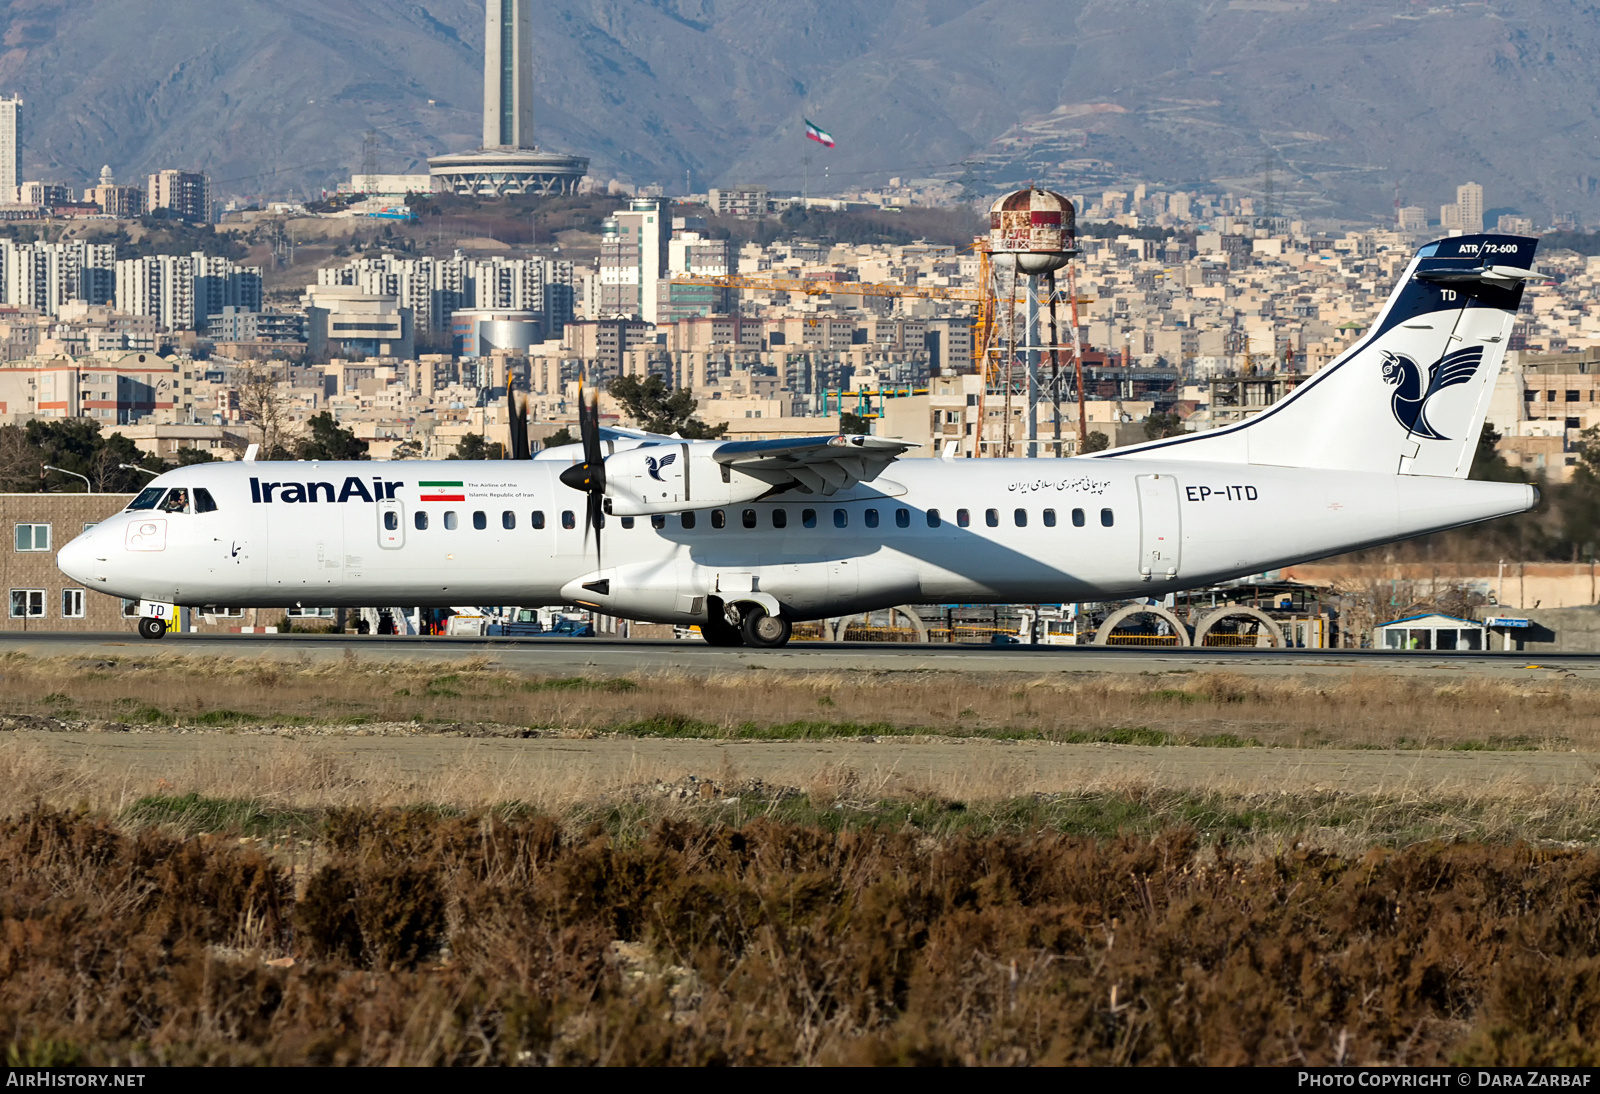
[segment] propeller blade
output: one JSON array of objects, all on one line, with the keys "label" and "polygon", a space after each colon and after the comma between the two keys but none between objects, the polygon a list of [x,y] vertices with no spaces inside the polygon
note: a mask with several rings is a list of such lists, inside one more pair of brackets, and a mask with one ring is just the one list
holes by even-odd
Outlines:
[{"label": "propeller blade", "polygon": [[598,493],[590,493],[586,518],[586,536],[589,528],[593,529],[596,551],[597,570],[603,568],[601,544],[601,535],[605,521],[603,496]]},{"label": "propeller blade", "polygon": [[531,458],[528,425],[528,409],[526,401],[510,388],[508,383],[508,394],[510,449],[509,455],[511,459],[522,460]]},{"label": "propeller blade", "polygon": [[605,458],[600,435],[597,396],[593,389],[588,387],[583,377],[579,378],[578,421],[584,459],[561,472],[559,479],[570,488],[587,492],[587,503],[585,509],[585,546],[592,531],[594,536],[598,569],[602,564],[601,533],[604,523]]}]

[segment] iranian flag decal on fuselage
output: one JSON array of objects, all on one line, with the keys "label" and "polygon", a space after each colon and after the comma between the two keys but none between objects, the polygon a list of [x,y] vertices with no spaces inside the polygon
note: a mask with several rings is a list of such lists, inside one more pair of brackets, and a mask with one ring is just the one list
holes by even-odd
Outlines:
[{"label": "iranian flag decal on fuselage", "polygon": [[463,481],[422,481],[417,485],[425,492],[421,494],[419,500],[423,502],[441,502],[464,501],[464,494],[459,492],[464,486]]}]

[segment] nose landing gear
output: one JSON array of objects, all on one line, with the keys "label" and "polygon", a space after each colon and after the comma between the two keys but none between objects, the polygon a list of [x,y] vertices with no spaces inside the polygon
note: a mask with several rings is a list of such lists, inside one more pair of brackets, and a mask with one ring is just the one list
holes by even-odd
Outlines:
[{"label": "nose landing gear", "polygon": [[166,621],[158,618],[150,617],[141,617],[136,628],[140,636],[145,639],[152,640],[157,640],[163,637],[168,629]]}]

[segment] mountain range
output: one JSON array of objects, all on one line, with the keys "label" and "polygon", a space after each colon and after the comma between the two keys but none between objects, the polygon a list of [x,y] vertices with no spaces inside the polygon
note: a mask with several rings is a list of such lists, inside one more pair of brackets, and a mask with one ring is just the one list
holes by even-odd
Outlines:
[{"label": "mountain range", "polygon": [[[1397,198],[1436,210],[1468,179],[1484,184],[1488,206],[1527,213],[1542,222],[1569,210],[1583,219],[1600,214],[1600,7],[1574,0],[1460,2],[1383,0],[546,0],[535,7],[535,92],[541,145],[590,156],[594,177],[664,185],[668,194],[746,182],[817,192],[904,178],[962,178],[982,194],[1029,180],[1078,193],[1129,181],[1270,191],[1276,207],[1310,216],[1384,216]],[[24,176],[86,186],[106,163],[124,181],[165,165],[207,170],[219,196],[311,193],[361,170],[368,131],[378,171],[423,170],[427,156],[479,144],[484,23],[482,0],[8,0],[0,36],[0,93],[24,96]],[[805,117],[838,139],[831,151],[803,139]]]}]

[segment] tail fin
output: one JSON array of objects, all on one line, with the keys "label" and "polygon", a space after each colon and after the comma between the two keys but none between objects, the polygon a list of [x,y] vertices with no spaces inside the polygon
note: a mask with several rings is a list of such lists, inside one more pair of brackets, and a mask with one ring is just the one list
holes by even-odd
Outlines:
[{"label": "tail fin", "polygon": [[1499,235],[1471,235],[1438,240],[1419,249],[1371,330],[1355,345],[1266,412],[1235,426],[1118,449],[1095,458],[1145,457],[1466,478],[1526,281],[1530,276],[1537,239]]}]

